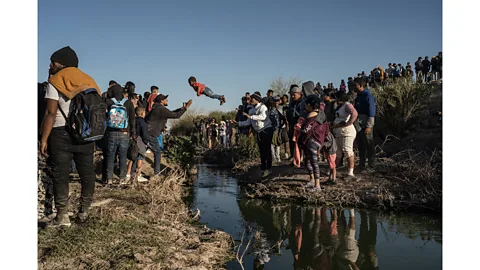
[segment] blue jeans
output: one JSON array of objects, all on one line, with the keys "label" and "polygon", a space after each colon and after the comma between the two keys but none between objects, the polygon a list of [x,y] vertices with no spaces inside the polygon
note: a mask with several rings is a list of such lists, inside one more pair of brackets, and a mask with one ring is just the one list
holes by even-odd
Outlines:
[{"label": "blue jeans", "polygon": [[107,180],[113,180],[115,156],[118,150],[120,172],[119,179],[126,179],[127,164],[126,166],[127,160],[127,153],[129,145],[129,137],[128,132],[115,131],[111,131],[107,133],[107,148],[108,146],[107,155]]},{"label": "blue jeans", "polygon": [[161,169],[161,149],[158,141],[158,137],[152,136],[151,135],[149,139],[148,145],[147,147],[151,149],[154,153],[154,174],[156,175],[160,173]]},{"label": "blue jeans", "polygon": [[222,99],[222,95],[218,95],[213,92],[210,88],[206,87],[205,86],[204,92],[202,93],[206,94],[204,95],[213,99],[217,99],[221,101]]}]

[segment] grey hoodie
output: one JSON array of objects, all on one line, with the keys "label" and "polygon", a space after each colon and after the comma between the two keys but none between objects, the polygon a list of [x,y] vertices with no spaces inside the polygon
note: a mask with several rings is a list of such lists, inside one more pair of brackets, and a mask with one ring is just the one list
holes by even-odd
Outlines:
[{"label": "grey hoodie", "polygon": [[307,96],[314,94],[315,85],[313,81],[308,81],[302,84],[302,89],[305,93],[305,97],[309,97]]}]

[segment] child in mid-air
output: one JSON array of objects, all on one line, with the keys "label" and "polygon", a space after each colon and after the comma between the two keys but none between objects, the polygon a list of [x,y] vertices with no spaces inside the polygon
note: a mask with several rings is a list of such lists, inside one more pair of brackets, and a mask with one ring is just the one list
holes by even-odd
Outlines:
[{"label": "child in mid-air", "polygon": [[226,101],[224,96],[215,94],[211,89],[207,87],[203,84],[197,82],[196,78],[192,76],[188,80],[190,86],[197,92],[197,96],[201,96],[203,94],[208,97],[213,98],[211,99],[216,99],[220,100],[220,105],[223,105]]}]

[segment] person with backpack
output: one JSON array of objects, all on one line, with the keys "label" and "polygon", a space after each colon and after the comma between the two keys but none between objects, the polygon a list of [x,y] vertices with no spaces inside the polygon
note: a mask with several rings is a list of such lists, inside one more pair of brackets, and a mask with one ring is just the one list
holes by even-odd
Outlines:
[{"label": "person with backpack", "polygon": [[118,85],[114,85],[110,89],[106,102],[108,107],[107,126],[107,130],[106,134],[107,140],[107,178],[107,185],[113,185],[115,156],[118,152],[119,162],[119,167],[120,171],[119,176],[120,179],[119,184],[121,185],[126,184],[127,162],[127,153],[129,145],[130,137],[135,136],[135,107],[131,100],[124,97],[124,89]]},{"label": "person with backpack", "polygon": [[[77,217],[80,222],[86,222],[94,191],[96,178],[93,165],[94,141],[102,137],[104,132],[106,104],[102,98],[100,89],[93,78],[78,69],[78,58],[76,52],[68,46],[58,50],[52,54],[49,72],[51,76],[49,80],[45,95],[46,103],[46,111],[42,126],[40,149],[41,154],[48,157],[48,163],[53,171],[54,196],[57,213],[52,226],[64,226],[69,227],[71,223],[68,213],[69,203],[69,174],[72,162],[74,159],[81,179],[81,188],[80,205]],[[86,117],[91,120],[75,122],[76,117]],[[80,109],[78,105],[82,103],[86,105]],[[90,110],[83,110],[86,107]]]},{"label": "person with backpack", "polygon": [[155,99],[155,103],[152,108],[152,109],[147,115],[146,120],[149,125],[149,135],[150,135],[148,147],[154,152],[154,175],[159,176],[161,169],[161,150],[158,138],[162,133],[166,126],[168,119],[177,119],[181,117],[192,104],[192,99],[182,105],[183,106],[173,111],[171,111],[167,108],[168,104],[168,95],[159,94]]},{"label": "person with backpack", "polygon": [[[306,109],[305,114],[300,117],[294,128],[297,130],[299,135],[297,140],[300,148],[302,149],[305,154],[305,162],[311,180],[304,187],[313,187],[312,191],[321,191],[320,182],[320,171],[318,161],[318,155],[324,143],[325,136],[329,130],[327,119],[324,113],[320,108],[321,99],[314,95],[310,95],[305,99]],[[345,93],[341,91],[338,93]]]}]

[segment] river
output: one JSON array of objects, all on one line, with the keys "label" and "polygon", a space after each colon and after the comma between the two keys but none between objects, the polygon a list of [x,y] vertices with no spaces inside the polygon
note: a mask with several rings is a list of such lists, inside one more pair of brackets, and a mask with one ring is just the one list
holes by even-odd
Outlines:
[{"label": "river", "polygon": [[[248,199],[243,196],[235,178],[227,171],[212,166],[200,165],[197,178],[191,190],[191,195],[185,199],[190,208],[201,210],[201,222],[214,229],[220,229],[232,235],[238,244],[245,231],[244,241],[240,251],[240,256],[250,238],[251,243],[243,259],[243,269],[369,269],[416,270],[442,269],[442,222],[440,216],[413,214],[385,214],[357,209],[344,209],[302,205],[291,203],[275,203],[265,200]],[[227,264],[227,269],[242,269],[239,263],[235,260]]]}]

